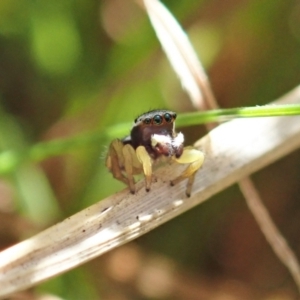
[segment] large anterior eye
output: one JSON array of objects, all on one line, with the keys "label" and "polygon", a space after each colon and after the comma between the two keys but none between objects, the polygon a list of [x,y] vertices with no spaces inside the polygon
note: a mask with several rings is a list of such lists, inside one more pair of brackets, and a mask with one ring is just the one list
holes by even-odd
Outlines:
[{"label": "large anterior eye", "polygon": [[173,122],[172,121],[172,117],[169,113],[165,113],[164,118],[167,123]]},{"label": "large anterior eye", "polygon": [[155,115],[153,118],[153,123],[156,125],[160,125],[162,123],[163,119],[160,115]]}]

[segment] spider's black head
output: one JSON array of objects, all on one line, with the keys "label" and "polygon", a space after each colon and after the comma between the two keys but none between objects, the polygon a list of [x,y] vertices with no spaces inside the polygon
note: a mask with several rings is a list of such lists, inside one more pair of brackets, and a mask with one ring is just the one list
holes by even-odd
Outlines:
[{"label": "spider's black head", "polygon": [[178,139],[177,135],[175,131],[175,127],[176,113],[168,110],[153,110],[139,116],[135,121],[129,137],[123,140],[124,143],[130,143],[135,149],[139,146],[144,146],[147,151],[152,158],[156,158],[162,155],[166,156],[170,156],[175,155],[178,157],[182,154],[183,146],[183,135]]}]

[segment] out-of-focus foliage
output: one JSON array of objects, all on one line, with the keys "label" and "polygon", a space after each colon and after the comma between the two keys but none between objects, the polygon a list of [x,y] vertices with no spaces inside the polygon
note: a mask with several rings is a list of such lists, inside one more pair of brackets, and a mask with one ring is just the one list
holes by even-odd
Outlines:
[{"label": "out-of-focus foliage", "polygon": [[[132,120],[141,113],[152,108],[166,107],[178,111],[192,111],[192,106],[165,58],[145,13],[134,1],[112,0],[108,1],[76,0],[44,1],[0,0],[0,148],[2,160],[8,171],[0,180],[0,243],[2,249],[123,188],[104,168],[104,157],[109,140],[80,145],[64,156],[45,159],[41,164],[29,162],[16,168],[11,167],[19,163],[11,153],[25,153],[37,142],[63,138],[101,130],[110,125]],[[39,293],[53,293],[65,299],[93,299],[97,298],[118,299],[156,298],[201,299],[194,295],[206,295],[202,299],[212,299],[216,284],[223,294],[237,295],[237,299],[271,299],[272,295],[291,298],[296,290],[285,269],[277,260],[262,237],[237,190],[232,188],[227,192],[144,237],[121,252],[110,254],[65,275],[60,276],[38,288]],[[273,100],[298,84],[300,79],[300,4],[294,0],[194,1],[164,1],[188,33],[207,70],[220,107],[230,107],[263,104]],[[298,153],[258,174],[255,178],[267,205],[296,251],[299,250],[299,200],[299,157]],[[161,274],[171,274],[175,269],[190,276],[179,278],[175,288],[168,282],[154,295],[145,283],[153,281],[152,288]],[[203,129],[194,127],[184,131],[189,142],[201,137]],[[114,268],[128,270],[118,274]],[[138,277],[125,277],[131,272]],[[287,182],[282,184],[283,171]]]}]

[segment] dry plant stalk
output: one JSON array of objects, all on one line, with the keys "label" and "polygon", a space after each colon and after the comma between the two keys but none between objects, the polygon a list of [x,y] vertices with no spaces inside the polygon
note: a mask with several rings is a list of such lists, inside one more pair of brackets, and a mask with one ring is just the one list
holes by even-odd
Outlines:
[{"label": "dry plant stalk", "polygon": [[246,178],[239,182],[240,189],[246,197],[247,201],[246,201],[249,208],[253,214],[261,230],[272,247],[277,256],[281,261],[287,267],[291,274],[298,287],[300,282],[300,273],[299,264],[296,256],[293,252],[284,238],[274,224],[269,214],[267,209],[262,204],[259,196],[253,184],[250,180]]},{"label": "dry plant stalk", "polygon": [[[175,72],[178,76],[182,85],[188,93],[192,103],[197,110],[217,109],[218,105],[201,62],[198,58],[191,43],[179,24],[168,10],[157,0],[142,0],[156,34]],[[300,292],[300,267],[295,255],[268,214],[260,196],[250,178],[245,178],[238,183],[250,210],[256,219],[261,230],[277,256],[288,269],[292,276]],[[211,130],[218,124],[207,124],[207,129]]]},{"label": "dry plant stalk", "polygon": [[[300,146],[300,117],[279,117],[271,118],[236,120],[221,125],[196,143],[196,147],[203,150],[206,154],[206,160],[202,170],[196,175],[193,194],[188,200],[183,198],[185,187],[184,182],[173,187],[168,186],[169,178],[173,178],[181,166],[175,165],[157,170],[157,181],[153,183],[150,194],[144,191],[144,181],[138,183],[138,192],[132,196],[127,189],[103,200],[35,236],[0,253],[0,298],[32,286],[86,262],[118,246],[136,238],[206,200],[211,196],[243,178],[291,152]],[[281,100],[286,103],[300,103],[300,86]],[[298,272],[298,264],[295,257],[288,266]],[[200,94],[196,92],[195,107],[204,106],[198,103]],[[203,87],[196,82],[196,87]],[[278,233],[270,233],[274,237]],[[147,0],[150,4],[155,2]],[[252,144],[256,145],[254,150]]]},{"label": "dry plant stalk", "polygon": [[136,0],[146,11],[149,17],[154,30],[165,52],[167,57],[171,64],[173,69],[179,78],[183,88],[184,88],[189,95],[193,105],[198,110],[203,110],[210,109],[217,106],[211,89],[209,88],[210,84],[208,78],[202,65],[198,58],[196,53],[186,34],[171,13],[158,0]]},{"label": "dry plant stalk", "polygon": [[[219,192],[243,178],[260,169],[300,147],[300,116],[293,117],[279,117],[235,120],[222,124],[196,143],[196,147],[203,150],[206,155],[206,161],[196,177],[192,197],[184,199],[185,191],[185,181],[173,187],[169,186],[169,179],[174,177],[176,172],[180,172],[180,166],[176,164],[159,169],[157,173],[157,181],[153,183],[151,191],[147,193],[144,188],[144,181],[138,182],[137,187],[138,191],[134,196],[126,189],[99,202],[89,207],[31,238],[20,243],[0,253],[0,298],[25,289],[48,279],[82,264],[108,251],[140,236],[208,199],[213,195]],[[300,86],[281,100],[287,103],[300,103]],[[254,150],[253,144],[257,145]]]}]

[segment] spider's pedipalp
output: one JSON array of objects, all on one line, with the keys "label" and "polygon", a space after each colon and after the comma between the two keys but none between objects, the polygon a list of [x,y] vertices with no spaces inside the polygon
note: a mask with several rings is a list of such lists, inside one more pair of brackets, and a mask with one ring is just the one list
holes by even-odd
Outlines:
[{"label": "spider's pedipalp", "polygon": [[159,144],[167,144],[171,145],[172,143],[172,139],[169,135],[157,134],[153,134],[151,137],[151,145],[152,147],[156,147]]},{"label": "spider's pedipalp", "polygon": [[172,141],[173,146],[178,148],[179,147],[183,145],[184,143],[184,136],[180,131],[177,135]]}]

